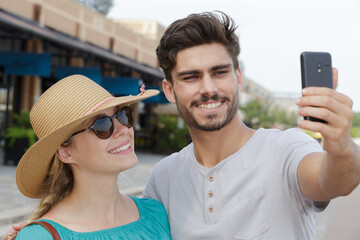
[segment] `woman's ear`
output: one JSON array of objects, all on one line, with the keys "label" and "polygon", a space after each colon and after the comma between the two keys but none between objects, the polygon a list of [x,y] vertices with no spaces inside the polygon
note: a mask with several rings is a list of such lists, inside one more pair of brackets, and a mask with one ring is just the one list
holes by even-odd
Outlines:
[{"label": "woman's ear", "polygon": [[64,163],[73,163],[73,158],[72,160],[71,155],[68,148],[63,146],[59,146],[56,153],[59,160],[63,162]]}]

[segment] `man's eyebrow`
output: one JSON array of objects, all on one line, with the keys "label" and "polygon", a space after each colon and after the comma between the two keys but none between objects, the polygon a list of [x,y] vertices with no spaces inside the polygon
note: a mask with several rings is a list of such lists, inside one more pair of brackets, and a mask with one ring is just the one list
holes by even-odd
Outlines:
[{"label": "man's eyebrow", "polygon": [[[201,72],[198,70],[189,70],[187,71],[183,71],[176,73],[176,76],[179,77],[186,75],[198,74]],[[233,65],[230,63],[228,64],[223,64],[214,66],[210,68],[210,71],[216,71],[216,70],[229,68]]]},{"label": "man's eyebrow", "polygon": [[218,65],[211,67],[211,69],[209,70],[214,71],[222,69],[229,68],[233,65],[231,63],[227,64]]},{"label": "man's eyebrow", "polygon": [[186,75],[197,74],[201,72],[197,70],[190,70],[188,71],[183,71],[176,73],[176,76],[179,77]]}]

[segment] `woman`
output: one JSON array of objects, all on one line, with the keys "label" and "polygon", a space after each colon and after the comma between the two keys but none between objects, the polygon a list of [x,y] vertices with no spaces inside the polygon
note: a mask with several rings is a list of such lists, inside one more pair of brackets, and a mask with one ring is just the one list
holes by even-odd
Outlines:
[{"label": "woman", "polygon": [[[170,239],[170,233],[166,212],[162,204],[155,200],[124,196],[118,190],[117,181],[119,173],[136,165],[138,160],[134,152],[134,132],[132,126],[132,111],[129,106],[146,98],[156,95],[159,91],[153,90],[147,90],[136,96],[114,97],[100,86],[91,80],[81,75],[73,75],[58,82],[43,93],[34,105],[30,113],[31,123],[39,140],[24,154],[17,167],[16,178],[18,188],[26,197],[42,199],[39,206],[34,212],[30,222],[40,220],[51,224],[62,239]],[[52,239],[51,234],[41,225],[30,225],[22,229],[15,239]]]}]

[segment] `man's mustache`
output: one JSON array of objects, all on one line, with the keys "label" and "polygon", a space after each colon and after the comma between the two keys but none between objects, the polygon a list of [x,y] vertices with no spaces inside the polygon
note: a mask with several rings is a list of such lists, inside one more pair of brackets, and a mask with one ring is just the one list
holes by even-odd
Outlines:
[{"label": "man's mustache", "polygon": [[215,94],[211,96],[210,97],[206,95],[203,95],[198,99],[193,100],[190,104],[190,107],[192,107],[201,102],[208,102],[209,100],[220,101],[218,100],[223,101],[227,101],[231,100],[229,98],[225,96],[220,96],[219,94]]}]

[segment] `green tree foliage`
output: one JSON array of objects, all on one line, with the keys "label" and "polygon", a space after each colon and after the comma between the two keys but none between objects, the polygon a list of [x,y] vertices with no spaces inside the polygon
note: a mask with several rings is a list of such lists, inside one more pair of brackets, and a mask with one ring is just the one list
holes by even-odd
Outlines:
[{"label": "green tree foliage", "polygon": [[239,108],[244,112],[244,117],[243,121],[249,125],[254,128],[258,128],[261,126],[265,127],[269,127],[271,125],[272,121],[269,111],[270,107],[269,104],[263,103],[257,100],[254,100],[249,102],[244,106]]},{"label": "green tree foliage", "polygon": [[351,133],[351,137],[360,137],[360,113],[354,113],[352,124]]},{"label": "green tree foliage", "polygon": [[293,127],[297,126],[298,115],[294,112],[288,112],[284,110],[277,108],[276,108],[272,110],[271,115],[272,115],[274,120],[274,124],[278,124],[282,125],[286,128]]},{"label": "green tree foliage", "polygon": [[179,121],[183,121],[179,117],[168,115],[158,115],[157,127],[156,138],[156,145],[159,151],[178,151],[187,145],[188,145],[189,134],[185,124],[179,124]]},{"label": "green tree foliage", "polygon": [[287,128],[296,126],[297,119],[297,115],[294,113],[289,113],[283,110],[276,107],[272,106],[272,104],[266,102],[262,102],[258,100],[253,100],[249,102],[244,106],[240,107],[240,108],[244,114],[244,118],[243,121],[251,127],[256,129],[260,127],[268,128],[276,126],[280,126],[284,128]]},{"label": "green tree foliage", "polygon": [[113,0],[75,0],[78,2],[92,9],[105,15],[107,15],[111,8],[112,8],[113,4]]}]

